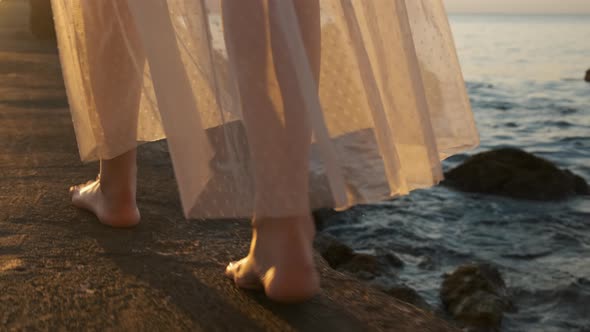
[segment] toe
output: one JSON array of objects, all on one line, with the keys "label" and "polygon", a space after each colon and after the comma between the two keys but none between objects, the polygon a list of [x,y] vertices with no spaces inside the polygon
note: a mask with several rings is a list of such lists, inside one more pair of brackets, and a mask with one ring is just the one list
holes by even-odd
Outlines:
[{"label": "toe", "polygon": [[69,189],[69,193],[72,200],[75,203],[76,200],[78,200],[80,193],[81,187],[78,185],[74,186],[71,186]]},{"label": "toe", "polygon": [[259,290],[263,289],[263,285],[261,281],[261,278],[254,273],[250,271],[245,271],[246,267],[245,268],[246,259],[242,259],[244,260],[229,263],[226,268],[225,275],[233,280],[234,282],[239,288],[253,290]]},{"label": "toe", "polygon": [[235,275],[236,275],[238,270],[239,270],[239,262],[237,261],[233,261],[228,264],[225,271],[225,275],[229,278],[234,279]]}]

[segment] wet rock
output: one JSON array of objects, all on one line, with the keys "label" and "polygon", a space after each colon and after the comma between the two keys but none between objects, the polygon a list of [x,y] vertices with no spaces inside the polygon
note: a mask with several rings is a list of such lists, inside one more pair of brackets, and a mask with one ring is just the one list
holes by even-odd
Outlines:
[{"label": "wet rock", "polygon": [[55,40],[56,36],[53,18],[53,14],[50,0],[29,0],[30,8],[30,14],[29,19],[31,31],[35,37],[44,40]]},{"label": "wet rock", "polygon": [[320,234],[315,238],[314,246],[318,251],[321,255],[328,263],[332,268],[336,269],[342,265],[350,261],[355,255],[354,251],[349,247],[330,236],[324,234]]},{"label": "wet rock", "polygon": [[589,188],[587,182],[582,178],[567,170],[562,170],[552,163],[548,161],[516,148],[503,148],[478,154],[468,159],[461,165],[445,174],[446,178],[443,184],[462,191],[492,194],[520,199],[539,200],[559,200],[575,195],[589,195]]},{"label": "wet rock", "polygon": [[423,256],[418,263],[417,266],[422,269],[427,270],[434,270],[436,266],[436,264],[434,260],[429,256]]},{"label": "wet rock", "polygon": [[374,256],[366,254],[361,254],[355,253],[351,259],[345,263],[341,265],[338,269],[346,271],[352,273],[356,275],[362,279],[370,279],[379,274],[380,266],[378,259]]},{"label": "wet rock", "polygon": [[314,221],[316,228],[316,230],[320,231],[325,228],[324,227],[327,220],[328,220],[339,213],[333,209],[323,208],[325,209],[318,209],[313,211],[313,215]]},{"label": "wet rock", "polygon": [[406,286],[400,285],[401,286],[396,286],[383,290],[386,294],[390,295],[395,298],[402,301],[413,305],[424,310],[433,311],[432,307],[418,294],[418,292],[411,288]]},{"label": "wet rock", "polygon": [[586,82],[590,82],[590,69],[588,69],[585,76],[585,80]]},{"label": "wet rock", "polygon": [[497,330],[501,325],[504,312],[511,311],[513,307],[507,292],[506,286],[499,271],[493,266],[486,264],[478,264],[476,265],[465,265],[460,267],[451,274],[445,275],[440,294],[441,299],[447,311],[453,318],[466,327],[481,330]]},{"label": "wet rock", "polygon": [[369,280],[380,274],[382,267],[384,258],[362,253],[356,253],[350,248],[333,237],[323,234],[321,234],[316,237],[314,245],[315,248],[333,269],[350,273],[361,279]]},{"label": "wet rock", "polygon": [[401,268],[404,267],[405,263],[398,256],[391,252],[378,251],[377,254],[378,259],[385,265],[390,266],[397,268]]}]

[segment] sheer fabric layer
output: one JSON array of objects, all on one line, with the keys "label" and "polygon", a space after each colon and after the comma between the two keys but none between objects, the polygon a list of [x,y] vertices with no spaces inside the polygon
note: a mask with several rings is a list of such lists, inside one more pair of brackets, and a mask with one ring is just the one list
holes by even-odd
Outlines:
[{"label": "sheer fabric layer", "polygon": [[[113,158],[145,142],[167,138],[186,216],[197,218],[251,217],[260,184],[254,180],[256,169],[264,169],[271,182],[287,184],[296,176],[282,172],[280,165],[291,164],[292,152],[306,137],[295,137],[307,127],[296,127],[300,116],[309,127],[311,144],[309,152],[309,200],[312,208],[327,207],[342,208],[405,194],[414,189],[431,186],[442,180],[441,159],[477,146],[478,137],[442,0],[319,0],[318,33],[314,36],[301,26],[303,12],[289,1],[251,0],[261,9],[239,25],[240,16],[231,13],[231,5],[243,0],[52,0],[65,79],[81,157],[85,161]],[[264,203],[269,214],[279,216],[303,213],[298,190],[276,190]],[[258,120],[247,119],[247,105],[252,96],[243,91],[256,91],[264,96],[271,114]],[[268,158],[253,158],[251,148],[258,140],[265,144]],[[261,127],[270,131],[281,128],[275,143],[263,139]],[[259,64],[264,76],[247,72],[253,63]],[[239,50],[243,42],[252,49],[250,56]],[[307,45],[317,43],[317,55]],[[243,87],[244,77],[250,77],[249,87]],[[293,72],[292,79],[286,80],[283,73]]]}]

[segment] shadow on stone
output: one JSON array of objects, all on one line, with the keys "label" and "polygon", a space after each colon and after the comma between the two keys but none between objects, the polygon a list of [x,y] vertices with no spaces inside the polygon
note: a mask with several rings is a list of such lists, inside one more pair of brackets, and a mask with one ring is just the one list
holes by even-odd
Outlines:
[{"label": "shadow on stone", "polygon": [[53,13],[50,0],[29,0],[31,10],[29,19],[31,31],[36,37],[42,40],[56,40],[56,33],[54,25],[53,17]]},{"label": "shadow on stone", "polygon": [[69,108],[68,100],[64,97],[65,98],[42,98],[31,100],[24,99],[16,100],[5,100],[7,99],[0,100],[0,106],[5,106],[18,108],[41,109]]},{"label": "shadow on stone", "polygon": [[[157,290],[169,301],[189,316],[193,322],[215,322],[213,326],[201,326],[205,329],[228,330],[238,328],[245,331],[272,329],[274,323],[281,322],[282,328],[286,325],[296,330],[307,331],[363,331],[367,326],[353,316],[339,304],[322,295],[318,296],[307,303],[295,305],[282,305],[269,301],[263,293],[236,289],[232,281],[223,276],[224,264],[232,258],[227,250],[239,252],[244,249],[221,239],[223,234],[248,232],[248,223],[244,223],[235,230],[236,223],[220,221],[195,221],[182,226],[184,234],[192,234],[198,237],[199,232],[207,232],[207,238],[196,239],[204,246],[191,250],[183,244],[187,237],[178,238],[179,234],[172,234],[164,230],[154,229],[154,221],[148,221],[152,225],[144,225],[140,232],[122,234],[118,232],[112,237],[110,230],[94,233],[95,237],[113,262],[125,273],[141,281],[148,283],[150,287]],[[265,317],[260,322],[252,317],[260,317],[271,313],[275,318]],[[160,236],[154,233],[161,231],[168,234]],[[190,254],[178,255],[189,250]],[[191,223],[198,223],[203,225],[195,225]]]}]

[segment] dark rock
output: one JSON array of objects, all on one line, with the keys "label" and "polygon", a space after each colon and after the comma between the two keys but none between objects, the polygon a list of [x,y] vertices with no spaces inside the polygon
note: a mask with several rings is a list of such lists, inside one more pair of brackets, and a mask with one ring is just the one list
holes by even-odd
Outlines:
[{"label": "dark rock", "polygon": [[361,253],[356,253],[349,247],[343,244],[333,237],[325,234],[320,234],[315,238],[314,246],[321,255],[333,269],[350,273],[361,279],[371,279],[380,273],[381,267],[382,265],[379,258],[375,256]]},{"label": "dark rock", "polygon": [[587,71],[585,76],[585,80],[586,82],[590,82],[590,69],[588,70]]},{"label": "dark rock", "polygon": [[587,182],[582,178],[566,170],[561,170],[551,162],[515,148],[504,148],[478,154],[468,159],[461,165],[445,174],[446,179],[442,184],[464,191],[500,195],[519,199],[542,200],[559,200],[575,195],[587,195],[589,191]]},{"label": "dark rock", "polygon": [[327,209],[322,209],[314,210],[313,213],[314,222],[316,227],[316,230],[321,231],[324,227],[325,221],[338,214],[340,212],[338,212],[333,209],[329,209],[325,208]]},{"label": "dark rock", "polygon": [[424,310],[433,311],[431,306],[413,289],[409,287],[401,285],[403,286],[398,286],[392,287],[383,291],[387,294],[399,300],[413,305]]},{"label": "dark rock", "polygon": [[320,234],[315,238],[314,246],[316,249],[332,268],[336,269],[342,265],[352,260],[355,255],[354,251],[349,247],[343,244],[334,238],[330,236],[324,234]]},{"label": "dark rock", "polygon": [[398,256],[393,253],[387,252],[389,253],[378,254],[378,256],[379,260],[383,262],[386,265],[391,266],[396,268],[400,268],[404,267],[405,263]]},{"label": "dark rock", "polygon": [[355,253],[351,260],[340,266],[339,269],[356,274],[361,274],[358,276],[363,278],[361,279],[369,279],[373,277],[379,273],[380,268],[378,259],[374,256],[366,254],[361,254]]},{"label": "dark rock", "polygon": [[375,254],[381,264],[385,266],[388,266],[396,268],[403,268],[405,264],[402,259],[401,259],[392,251],[388,249],[382,248],[378,248],[375,250]]},{"label": "dark rock", "polygon": [[589,195],[590,193],[590,187],[584,178],[575,174],[568,170],[564,170],[565,173],[573,179],[574,185],[574,189],[577,194],[584,195]]},{"label": "dark rock", "polygon": [[419,268],[427,270],[434,270],[436,266],[436,264],[433,259],[429,256],[426,256],[422,257],[417,265]]},{"label": "dark rock", "polygon": [[29,0],[30,8],[30,13],[29,20],[31,31],[35,37],[44,40],[56,40],[56,34],[54,25],[53,14],[50,0]]},{"label": "dark rock", "polygon": [[460,266],[454,273],[445,276],[440,293],[441,299],[448,313],[460,323],[470,328],[487,329],[497,330],[501,325],[504,313],[513,309],[505,284],[500,273],[495,267],[485,264]]}]

